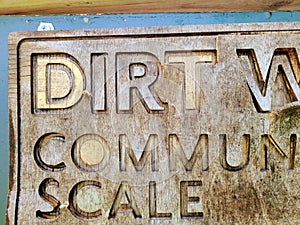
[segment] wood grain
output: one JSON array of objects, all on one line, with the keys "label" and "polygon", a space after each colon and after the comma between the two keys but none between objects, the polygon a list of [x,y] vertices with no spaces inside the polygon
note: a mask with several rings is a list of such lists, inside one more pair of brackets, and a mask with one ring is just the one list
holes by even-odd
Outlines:
[{"label": "wood grain", "polygon": [[9,73],[10,163],[10,182],[6,225],[33,224],[39,225],[84,224],[129,225],[133,224],[176,225],[221,224],[299,224],[300,218],[299,176],[300,107],[299,73],[300,23],[258,23],[248,24],[207,25],[105,29],[12,33],[9,38]]},{"label": "wood grain", "polygon": [[0,15],[20,15],[53,14],[86,14],[119,13],[129,13],[174,12],[223,12],[246,11],[267,11],[290,10],[300,10],[300,0],[267,0],[263,1],[251,0],[239,0],[234,1],[220,0],[200,0],[196,1],[190,0],[185,0],[177,1],[167,0],[163,1],[159,0],[128,0],[124,1],[120,0],[101,0],[103,1],[87,0],[83,1],[79,0],[67,0],[63,1],[59,0],[53,0],[50,2],[42,0],[0,0]]}]

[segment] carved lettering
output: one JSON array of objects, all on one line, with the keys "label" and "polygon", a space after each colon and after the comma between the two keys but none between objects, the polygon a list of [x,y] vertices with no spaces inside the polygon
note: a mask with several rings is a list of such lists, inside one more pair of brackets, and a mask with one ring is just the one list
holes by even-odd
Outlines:
[{"label": "carved lettering", "polygon": [[[175,171],[176,169],[176,159],[180,159],[180,160],[184,167],[186,171],[191,172],[196,161],[202,157],[202,169],[203,171],[207,171],[209,168],[209,164],[208,143],[208,135],[206,134],[202,134],[200,135],[197,143],[192,154],[189,159],[187,158],[183,149],[176,134],[170,134],[169,137],[169,167],[170,171]],[[201,155],[202,152],[202,156]]]},{"label": "carved lettering", "polygon": [[41,198],[48,202],[53,206],[53,210],[48,212],[42,211],[40,210],[36,211],[36,216],[43,219],[55,219],[61,214],[60,209],[60,205],[61,205],[60,201],[55,198],[55,197],[51,195],[46,192],[47,187],[50,186],[59,187],[59,182],[56,180],[52,178],[45,178],[41,183],[38,191]]},{"label": "carved lettering", "polygon": [[88,187],[96,188],[100,189],[101,187],[101,183],[97,181],[90,180],[86,180],[78,183],[75,185],[74,186],[70,192],[69,197],[69,204],[68,208],[72,214],[76,217],[80,219],[93,220],[98,218],[102,215],[101,210],[100,208],[99,210],[92,212],[87,212],[81,209],[80,208],[78,204],[77,197],[77,195],[80,189]]},{"label": "carved lettering", "polygon": [[291,134],[290,139],[290,151],[289,164],[289,168],[290,170],[294,169],[294,165],[295,157],[297,142],[297,135],[295,134]]},{"label": "carved lettering", "polygon": [[34,82],[35,94],[33,98],[35,112],[38,112],[39,110],[60,109],[65,109],[71,107],[75,104],[81,99],[82,93],[85,88],[85,77],[83,72],[78,62],[75,58],[70,55],[66,54],[39,54],[34,56],[35,67],[34,70]]},{"label": "carved lettering", "polygon": [[72,158],[74,163],[80,170],[88,172],[94,172],[103,170],[107,165],[109,161],[110,157],[110,149],[108,144],[105,139],[98,135],[94,134],[87,134],[78,138],[73,145],[72,150]]},{"label": "carved lettering", "polygon": [[93,104],[92,103],[93,112],[102,112],[106,110],[106,106],[107,102],[106,97],[106,74],[107,58],[107,54],[92,54],[91,59],[92,60],[91,67],[92,70],[91,77],[92,90]]},{"label": "carved lettering", "polygon": [[199,197],[190,197],[188,194],[188,187],[198,187],[202,186],[202,182],[200,181],[181,181],[180,184],[180,212],[181,218],[203,218],[203,212],[189,212],[188,207],[188,203],[197,203],[201,200],[200,199]]},{"label": "carved lettering", "polygon": [[172,219],[172,213],[158,213],[157,210],[157,201],[156,186],[156,182],[152,181],[149,184],[149,214],[151,219]]},{"label": "carved lettering", "polygon": [[275,93],[272,92],[272,89],[275,83],[278,74],[282,74],[288,94],[289,94],[291,102],[300,101],[300,90],[299,86],[300,78],[300,72],[299,62],[295,48],[289,48],[287,49],[276,49],[271,60],[268,71],[262,72],[254,50],[252,49],[238,49],[237,51],[244,73],[256,107],[257,111],[262,112],[269,112],[271,109],[271,101],[272,97]]},{"label": "carved lettering", "polygon": [[159,60],[153,54],[149,53],[117,53],[116,65],[117,69],[116,75],[117,85],[117,106],[118,112],[128,112],[132,113],[133,103],[133,90],[135,90],[140,100],[148,112],[159,112],[165,109],[162,103],[159,98],[152,89],[153,85],[161,75],[161,66]]},{"label": "carved lettering", "polygon": [[196,64],[201,63],[212,63],[215,59],[215,51],[189,51],[185,52],[167,52],[167,62],[173,64],[184,63],[184,83],[183,90],[184,90],[183,94],[184,98],[183,100],[186,110],[195,110],[199,108],[198,104],[199,100],[197,94],[197,86],[200,86],[199,81],[196,76],[200,73],[196,69]]},{"label": "carved lettering", "polygon": [[[268,134],[265,134],[261,136],[261,154],[262,152],[261,159],[262,159],[261,164],[261,170],[264,171],[268,170],[268,155],[270,151],[274,149],[282,159],[288,158],[288,156],[283,151],[278,144],[273,138],[272,136]],[[289,164],[288,169],[294,169],[295,152],[296,150],[297,137],[296,134],[292,134],[290,137],[290,147]]]},{"label": "carved lettering", "polygon": [[56,133],[47,133],[40,137],[36,143],[35,142],[34,151],[34,158],[37,165],[42,169],[46,171],[56,172],[64,170],[66,166],[64,162],[61,162],[55,165],[48,164],[44,162],[41,156],[41,150],[45,144],[47,144],[51,139],[52,141],[54,140],[62,142],[64,142],[65,138],[62,134]]},{"label": "carved lettering", "polygon": [[237,171],[241,170],[247,166],[249,162],[250,146],[250,135],[248,134],[244,134],[242,137],[242,161],[239,165],[235,166],[231,166],[227,161],[227,141],[226,134],[221,134],[220,136],[219,134],[220,146],[220,162],[223,168],[229,171]]},{"label": "carved lettering", "polygon": [[147,159],[150,154],[151,156],[151,161],[152,171],[158,171],[158,155],[157,157],[158,146],[157,135],[153,134],[149,135],[149,137],[146,144],[142,154],[139,160],[137,159],[135,154],[132,148],[126,135],[122,133],[119,137],[119,142],[120,164],[120,171],[126,171],[126,155],[128,155],[132,162],[137,172],[138,171],[142,171],[145,165]]},{"label": "carved lettering", "polygon": [[[137,205],[134,197],[132,193],[131,188],[128,184],[127,182],[123,181],[120,185],[118,190],[112,206],[109,213],[109,219],[115,219],[118,211],[123,212],[132,212],[135,219],[143,218],[142,217],[140,211]],[[121,200],[124,194],[128,202],[127,204],[121,204]]]}]

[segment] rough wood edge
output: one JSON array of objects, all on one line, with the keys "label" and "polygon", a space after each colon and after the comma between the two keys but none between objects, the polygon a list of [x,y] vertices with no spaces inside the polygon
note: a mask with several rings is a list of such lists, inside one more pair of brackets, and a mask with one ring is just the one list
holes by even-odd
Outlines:
[{"label": "rough wood edge", "polygon": [[114,36],[129,36],[136,35],[137,37],[141,36],[166,35],[196,34],[199,35],[227,34],[233,33],[252,32],[255,34],[255,32],[270,32],[299,31],[300,27],[300,22],[271,22],[267,23],[248,23],[230,24],[226,25],[222,24],[204,25],[192,25],[174,26],[152,27],[142,27],[120,28],[102,28],[79,30],[64,30],[42,31],[36,31],[14,32],[13,31],[10,35],[11,42],[14,38],[20,42],[25,39],[32,38],[43,38],[47,39],[52,38],[65,38],[78,37],[76,36],[91,38],[103,37],[110,38]]},{"label": "rough wood edge", "polygon": [[9,58],[8,63],[8,98],[9,130],[9,144],[10,148],[9,173],[9,189],[7,202],[6,223],[9,224],[13,224],[15,221],[11,221],[15,216],[15,210],[17,198],[18,178],[17,180],[18,174],[18,114],[17,116],[18,108],[18,98],[17,69],[18,65],[17,64],[18,60],[17,59],[18,44],[21,39],[19,35],[15,34],[9,34],[8,45]]}]

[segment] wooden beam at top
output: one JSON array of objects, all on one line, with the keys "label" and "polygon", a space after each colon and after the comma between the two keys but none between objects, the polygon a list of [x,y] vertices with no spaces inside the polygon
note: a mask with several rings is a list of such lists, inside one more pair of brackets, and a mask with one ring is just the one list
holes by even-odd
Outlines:
[{"label": "wooden beam at top", "polygon": [[54,14],[99,14],[106,13],[110,14],[115,13],[140,13],[163,12],[219,12],[264,11],[293,10],[300,10],[300,0],[237,0],[233,1],[223,0],[148,0],[53,0],[49,1],[41,0],[0,0],[0,15],[31,15]]}]

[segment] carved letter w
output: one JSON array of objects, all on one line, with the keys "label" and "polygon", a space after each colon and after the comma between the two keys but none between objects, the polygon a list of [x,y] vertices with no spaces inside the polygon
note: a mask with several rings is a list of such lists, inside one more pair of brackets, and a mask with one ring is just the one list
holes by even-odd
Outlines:
[{"label": "carved letter w", "polygon": [[300,101],[300,90],[299,86],[300,80],[300,69],[298,56],[296,50],[293,48],[275,49],[268,68],[265,68],[268,70],[262,70],[261,67],[260,62],[258,62],[254,49],[237,49],[237,53],[239,57],[242,69],[242,73],[246,76],[247,83],[253,98],[254,103],[258,112],[269,112],[271,109],[272,98],[274,94],[272,90],[278,75],[282,74],[285,86],[289,96],[290,102],[295,102]]}]

